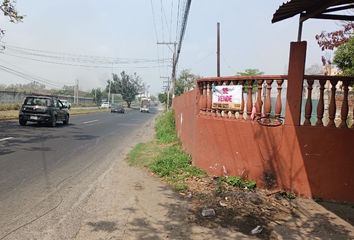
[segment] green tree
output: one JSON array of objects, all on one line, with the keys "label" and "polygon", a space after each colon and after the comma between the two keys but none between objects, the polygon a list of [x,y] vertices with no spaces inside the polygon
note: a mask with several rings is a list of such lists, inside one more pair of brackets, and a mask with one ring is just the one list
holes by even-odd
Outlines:
[{"label": "green tree", "polygon": [[158,96],[159,101],[162,103],[166,103],[167,99],[167,94],[165,93],[159,93]]},{"label": "green tree", "polygon": [[[246,69],[242,72],[237,72],[237,75],[240,76],[253,76],[262,75],[265,73],[263,72],[258,69],[253,69],[249,68],[251,69]],[[252,90],[252,92],[256,92],[257,90],[257,84],[255,80],[253,83]],[[243,92],[247,92],[247,88],[244,88]]]},{"label": "green tree", "polygon": [[[165,92],[163,93],[159,93],[158,96],[159,101],[164,104],[167,104],[167,93]],[[171,107],[172,103],[171,94],[169,97],[169,107]]]},{"label": "green tree", "polygon": [[[5,17],[9,18],[9,21],[13,23],[17,23],[22,21],[24,16],[23,15],[19,15],[16,9],[15,4],[16,6],[16,1],[14,0],[3,0],[0,4],[0,9]],[[0,28],[0,37],[2,37],[4,35],[5,31],[4,29]]]},{"label": "green tree", "polygon": [[143,87],[143,85],[139,76],[135,73],[133,75],[129,75],[124,72],[126,71],[122,71],[119,77],[117,74],[113,74],[113,81],[109,80],[106,82],[108,83],[106,88],[108,92],[108,90],[111,82],[111,93],[116,93],[121,94],[123,99],[127,104],[127,105],[129,109],[133,100],[134,102],[136,95],[137,95],[142,91]]},{"label": "green tree", "polygon": [[97,89],[92,89],[91,92],[91,97],[93,97],[94,101],[97,104],[95,105],[99,105],[102,101],[103,97],[103,93],[101,89],[99,88],[95,88]]},{"label": "green tree", "polygon": [[182,70],[177,79],[174,91],[176,96],[178,96],[194,88],[196,84],[196,80],[200,78],[199,76],[192,73],[191,72],[189,69],[186,69]]},{"label": "green tree", "polygon": [[335,55],[333,61],[342,72],[342,75],[349,76],[354,76],[354,37],[351,37],[347,42],[339,46],[335,52]]},{"label": "green tree", "polygon": [[242,72],[237,72],[237,75],[242,76],[251,76],[262,75],[265,73],[263,72],[258,69],[246,69]]}]

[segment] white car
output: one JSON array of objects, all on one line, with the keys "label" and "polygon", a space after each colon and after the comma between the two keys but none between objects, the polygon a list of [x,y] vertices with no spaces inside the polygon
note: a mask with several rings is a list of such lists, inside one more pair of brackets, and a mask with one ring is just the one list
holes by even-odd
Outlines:
[{"label": "white car", "polygon": [[110,108],[111,106],[109,102],[103,102],[100,107],[101,108]]}]

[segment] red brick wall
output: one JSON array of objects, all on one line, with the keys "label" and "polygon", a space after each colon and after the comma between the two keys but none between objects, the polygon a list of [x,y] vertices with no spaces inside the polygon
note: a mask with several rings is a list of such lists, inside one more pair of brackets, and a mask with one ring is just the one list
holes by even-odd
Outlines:
[{"label": "red brick wall", "polygon": [[196,90],[184,94],[183,96],[178,96],[173,99],[173,108],[175,111],[175,116],[177,133],[183,144],[184,149],[190,154],[192,155],[195,141],[195,136],[194,129],[196,128],[195,123],[197,118],[196,117],[197,112],[195,107],[196,103]]}]

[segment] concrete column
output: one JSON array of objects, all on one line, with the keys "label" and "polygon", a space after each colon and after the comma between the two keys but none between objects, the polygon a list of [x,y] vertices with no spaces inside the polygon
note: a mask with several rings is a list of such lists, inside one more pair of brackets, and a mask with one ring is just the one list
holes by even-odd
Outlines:
[{"label": "concrete column", "polygon": [[304,42],[291,42],[290,47],[290,52],[288,72],[288,78],[287,95],[286,106],[285,125],[299,126],[300,124],[301,111],[301,107],[303,87],[303,81],[305,68],[306,54],[307,42],[303,41]]}]

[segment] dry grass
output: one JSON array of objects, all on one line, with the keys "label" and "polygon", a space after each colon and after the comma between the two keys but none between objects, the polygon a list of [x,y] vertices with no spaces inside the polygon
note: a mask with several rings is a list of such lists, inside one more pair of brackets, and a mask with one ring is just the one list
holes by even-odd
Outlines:
[{"label": "dry grass", "polygon": [[0,111],[0,120],[15,119],[19,118],[18,117],[18,110],[8,110],[6,111]]},{"label": "dry grass", "polygon": [[[86,109],[72,109],[68,112],[70,112],[70,115],[74,115],[91,113],[96,112],[108,112],[111,110],[109,109],[90,108]],[[9,120],[14,119],[14,120],[18,119],[18,115],[19,111],[17,110],[8,110],[4,111],[0,111],[0,120]]]}]

